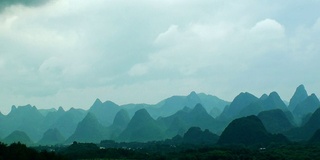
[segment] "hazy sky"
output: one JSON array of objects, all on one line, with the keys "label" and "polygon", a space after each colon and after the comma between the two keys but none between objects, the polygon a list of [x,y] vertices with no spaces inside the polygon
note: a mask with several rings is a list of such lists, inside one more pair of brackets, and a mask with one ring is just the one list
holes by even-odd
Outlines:
[{"label": "hazy sky", "polygon": [[13,105],[35,104],[38,108],[64,107],[89,108],[97,97],[103,101],[111,100],[119,104],[144,102],[154,103],[172,95],[185,95],[192,91],[208,93],[230,101],[242,91],[249,91],[257,96],[276,90],[284,100],[289,100],[298,84],[304,84],[309,93],[315,93],[320,96],[320,0],[290,0],[244,0],[240,1],[228,0],[140,0],[89,0],[28,0],[0,0],[0,112],[7,113]]}]

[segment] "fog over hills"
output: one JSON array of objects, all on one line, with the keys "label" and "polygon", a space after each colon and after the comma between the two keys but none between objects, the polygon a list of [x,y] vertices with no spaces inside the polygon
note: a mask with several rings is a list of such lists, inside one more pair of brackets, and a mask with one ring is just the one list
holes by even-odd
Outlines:
[{"label": "fog over hills", "polygon": [[[276,91],[272,92],[268,95],[264,94],[259,98],[251,93],[243,92],[236,96],[232,102],[227,102],[215,96],[193,92],[186,96],[173,96],[163,100],[156,104],[138,104],[118,105],[111,101],[101,102],[98,98],[88,110],[72,108],[66,111],[61,107],[57,109],[38,109],[34,106],[29,105],[17,107],[13,106],[10,113],[6,115],[0,115],[0,139],[7,143],[20,140],[19,138],[30,145],[35,145],[40,144],[44,145],[69,144],[74,141],[83,142],[91,142],[98,143],[104,140],[113,140],[119,142],[144,142],[169,139],[188,142],[180,138],[183,136],[188,139],[189,135],[201,134],[206,135],[211,139],[218,139],[215,135],[221,135],[219,142],[222,144],[235,142],[239,137],[235,139],[230,138],[235,130],[242,128],[251,127],[249,137],[264,137],[266,141],[261,141],[261,143],[271,143],[277,139],[284,142],[286,138],[295,141],[306,141],[312,137],[316,132],[320,128],[319,117],[320,104],[316,94],[305,95],[306,91],[303,85],[300,85],[290,100],[290,104],[292,108],[288,108]],[[248,139],[248,142],[238,142],[246,144],[260,143],[258,139]],[[248,135],[244,131],[243,135]],[[274,136],[271,134],[281,134]],[[200,141],[205,141],[202,139],[197,139]],[[197,140],[190,140],[193,142]]]}]

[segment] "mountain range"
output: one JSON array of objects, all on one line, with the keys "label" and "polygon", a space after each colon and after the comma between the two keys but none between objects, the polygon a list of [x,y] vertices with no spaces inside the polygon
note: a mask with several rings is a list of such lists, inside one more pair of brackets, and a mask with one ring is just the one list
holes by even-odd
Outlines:
[{"label": "mountain range", "polygon": [[[156,104],[135,104],[119,105],[111,101],[107,101],[103,102],[97,98],[88,110],[78,109],[72,108],[66,111],[61,106],[57,109],[38,109],[34,106],[29,105],[23,106],[12,106],[10,113],[7,115],[0,114],[0,138],[3,142],[8,143],[19,141],[27,143],[29,145],[45,145],[68,144],[75,142],[91,142],[98,143],[103,140],[112,140],[120,142],[144,142],[169,139],[176,137],[176,141],[180,137],[199,134],[207,135],[221,144],[240,143],[247,145],[258,142],[263,144],[272,142],[276,140],[285,142],[284,136],[293,141],[306,141],[310,139],[320,127],[320,104],[319,100],[315,94],[308,95],[303,85],[299,85],[291,98],[288,107],[275,90],[269,94],[263,94],[260,98],[248,92],[242,92],[230,102],[225,101],[215,96],[199,93],[192,92],[186,96],[173,96],[163,100]],[[233,132],[254,137],[264,137],[266,141],[261,142],[256,139],[248,139],[244,142],[238,142],[231,136],[238,137]],[[248,132],[242,132],[241,128],[245,128],[249,127]],[[201,138],[194,141],[204,141]],[[221,134],[219,141],[217,136]],[[189,135],[188,131],[192,131]],[[242,137],[245,139],[249,137]]]}]

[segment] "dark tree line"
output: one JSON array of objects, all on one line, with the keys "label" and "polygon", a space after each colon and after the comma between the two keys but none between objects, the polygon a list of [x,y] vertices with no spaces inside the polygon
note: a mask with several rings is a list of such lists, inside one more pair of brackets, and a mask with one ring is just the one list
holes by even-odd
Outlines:
[{"label": "dark tree line", "polygon": [[[320,159],[320,145],[318,144],[303,143],[279,144],[271,144],[265,148],[260,148],[256,146],[234,145],[223,146],[219,145],[213,145],[209,146],[180,144],[173,147],[163,142],[155,142],[143,143],[143,148],[134,148],[137,146],[142,144],[138,143],[133,144],[129,143],[126,145],[133,148],[122,147],[126,144],[123,144],[117,148],[111,148],[101,147],[101,144],[85,143],[79,143],[75,142],[69,146],[57,146],[55,152],[50,152],[46,151],[46,147],[43,145],[41,149],[33,148],[29,148],[25,145],[20,143],[15,143],[8,145],[0,143],[0,160],[64,160],[71,159],[69,160],[78,159],[163,159],[161,160],[170,159],[195,159],[204,160],[208,159],[231,160],[275,160],[279,159],[286,160],[316,159],[314,160]],[[113,143],[115,146],[117,143]]]},{"label": "dark tree line", "polygon": [[40,152],[36,151],[35,149],[29,148],[24,144],[19,143],[21,142],[15,143],[10,144],[12,145],[7,145],[3,143],[0,142],[0,160],[64,160],[65,158],[53,152],[42,151]]}]

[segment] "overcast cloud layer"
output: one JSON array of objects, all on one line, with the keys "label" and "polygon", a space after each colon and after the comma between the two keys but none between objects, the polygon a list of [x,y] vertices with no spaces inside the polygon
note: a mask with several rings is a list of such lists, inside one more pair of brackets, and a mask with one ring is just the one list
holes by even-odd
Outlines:
[{"label": "overcast cloud layer", "polygon": [[34,5],[21,2],[13,3],[0,3],[0,111],[7,113],[12,105],[32,104],[39,108],[64,107],[88,108],[97,97],[103,100],[111,100],[119,104],[144,102],[153,103],[172,95],[185,95],[192,91],[209,93],[230,101],[242,91],[249,91],[257,96],[276,90],[284,99],[289,100],[298,84],[304,84],[309,93],[313,92],[320,96],[320,9],[320,0],[299,1],[253,0],[236,1],[228,0],[209,0],[205,1],[193,0],[186,1],[178,0],[113,1],[99,0],[83,1],[73,0],[38,1]]}]

